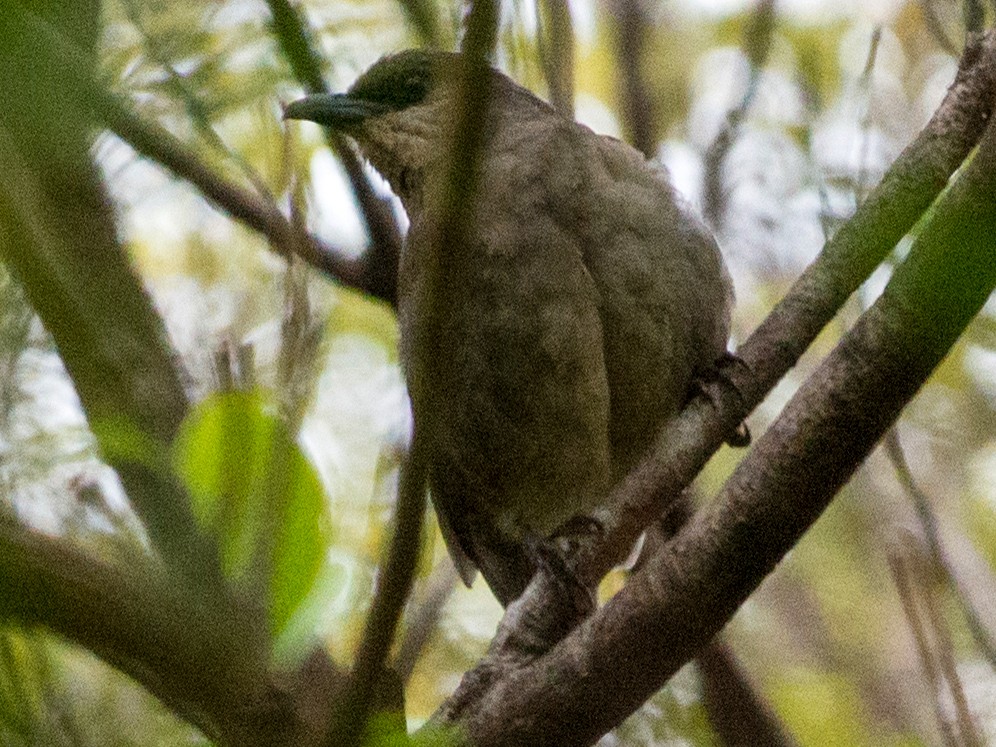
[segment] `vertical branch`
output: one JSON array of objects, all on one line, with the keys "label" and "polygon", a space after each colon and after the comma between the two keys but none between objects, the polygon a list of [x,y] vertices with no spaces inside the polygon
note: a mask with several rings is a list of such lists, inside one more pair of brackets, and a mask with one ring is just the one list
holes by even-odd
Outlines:
[{"label": "vertical branch", "polygon": [[937,520],[931,508],[930,498],[917,483],[910,469],[895,428],[891,429],[884,440],[886,452],[897,474],[898,479],[912,501],[926,538],[933,565],[942,573],[952,588],[967,623],[970,633],[980,650],[992,666],[996,668],[996,645],[982,620],[972,604],[966,591],[958,581],[953,568],[942,544]]},{"label": "vertical branch", "polygon": [[[946,743],[952,747],[982,747],[982,741],[973,722],[952,654],[952,644],[936,607],[936,600],[931,588],[932,563],[922,562],[928,560],[909,548],[901,548],[889,554],[890,569],[929,685],[939,728]],[[950,695],[954,710],[954,725],[947,710],[944,698],[945,691]]]},{"label": "vertical branch", "polygon": [[792,747],[795,743],[785,730],[783,725],[758,693],[732,650],[721,638],[717,637],[702,649],[695,661],[702,679],[704,704],[711,726],[721,738],[721,743],[729,746],[750,744],[759,747]]},{"label": "vertical branch", "polygon": [[[189,408],[177,364],[161,321],[118,240],[112,207],[98,172],[90,158],[93,116],[86,88],[75,84],[76,76],[93,74],[92,39],[79,40],[74,13],[85,11],[85,3],[37,16],[15,2],[5,9],[4,25],[0,25],[0,93],[6,102],[0,115],[0,171],[5,175],[0,190],[0,255],[22,284],[31,303],[55,341],[105,460],[117,471],[156,548],[179,571],[201,583],[222,584],[215,548],[196,523],[185,490],[169,468],[167,450]],[[78,53],[73,64],[65,57],[48,58],[46,41],[53,36],[70,39]]]},{"label": "vertical branch", "polygon": [[648,158],[652,157],[655,151],[654,132],[655,113],[653,103],[642,74],[643,57],[649,32],[649,11],[647,0],[615,0],[614,7],[618,29],[616,36],[616,53],[619,59],[623,120],[629,142]]},{"label": "vertical branch", "polygon": [[909,625],[927,682],[930,688],[930,699],[934,707],[937,724],[945,744],[949,747],[957,747],[958,740],[941,704],[940,695],[944,685],[941,674],[932,654],[925,623],[922,619],[911,579],[907,560],[898,552],[889,555],[890,568],[899,598]]},{"label": "vertical branch", "polygon": [[403,683],[407,683],[412,674],[425,646],[436,629],[446,603],[452,595],[459,580],[454,564],[447,558],[437,565],[428,578],[424,591],[407,616],[404,635],[399,646],[395,662],[395,668]]},{"label": "vertical branch", "polygon": [[432,48],[440,48],[443,43],[443,37],[441,29],[438,8],[434,0],[396,0],[404,13],[409,24],[415,31],[422,45]]},{"label": "vertical branch", "polygon": [[[462,255],[472,215],[478,159],[483,143],[484,125],[490,93],[491,74],[488,60],[495,46],[499,14],[497,0],[476,0],[470,8],[458,75],[458,111],[453,130],[442,199],[442,211],[431,226],[423,273],[423,302],[419,307],[425,318],[412,345],[411,381],[436,382],[435,368],[441,364],[433,354],[433,343],[443,315],[438,302],[441,288],[448,287],[455,257]],[[362,734],[403,607],[413,582],[425,507],[428,466],[427,445],[432,442],[438,393],[429,388],[421,397],[412,397],[416,410],[412,447],[402,467],[394,534],[378,588],[368,616],[350,683],[340,708],[330,744],[355,744]]]},{"label": "vertical branch", "polygon": [[552,104],[561,115],[568,119],[574,120],[574,76],[575,50],[572,21],[567,0],[542,0],[537,4],[538,34],[538,49]]},{"label": "vertical branch", "polygon": [[723,164],[739,133],[740,128],[748,113],[756,94],[762,70],[767,60],[776,23],[776,0],[759,0],[745,32],[742,46],[750,66],[748,85],[738,105],[728,112],[725,122],[706,152],[704,162],[703,213],[708,224],[714,228],[720,228],[726,202],[722,176]]}]

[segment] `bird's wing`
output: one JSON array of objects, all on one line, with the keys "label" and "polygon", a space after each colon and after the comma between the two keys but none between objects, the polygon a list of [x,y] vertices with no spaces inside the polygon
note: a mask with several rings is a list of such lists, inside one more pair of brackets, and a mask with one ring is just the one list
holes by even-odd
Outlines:
[{"label": "bird's wing", "polygon": [[641,154],[620,141],[596,135],[581,126],[573,126],[572,156],[577,167],[559,178],[575,180],[572,188],[565,185],[547,190],[561,201],[556,213],[583,236],[584,261],[598,293],[611,401],[611,435],[615,477],[628,471],[649,445],[659,428],[685,404],[694,372],[714,362],[725,348],[730,312],[730,282],[714,239],[674,192],[661,169],[648,163]]},{"label": "bird's wing", "polygon": [[[543,183],[528,161],[498,151],[486,165],[470,241],[462,256],[449,256],[448,284],[436,306],[445,312],[442,328],[432,331],[437,374],[432,401],[436,410],[431,483],[433,502],[450,537],[449,546],[458,548],[478,566],[497,596],[506,603],[517,597],[532,576],[532,565],[521,547],[525,536],[546,536],[573,516],[588,512],[605,497],[609,476],[608,437],[609,402],[597,292],[574,233],[547,214]],[[401,320],[404,338],[417,339],[414,328],[419,323],[418,254],[424,236],[421,221],[413,220],[406,252]],[[425,391],[424,383],[408,380],[413,399]]]}]

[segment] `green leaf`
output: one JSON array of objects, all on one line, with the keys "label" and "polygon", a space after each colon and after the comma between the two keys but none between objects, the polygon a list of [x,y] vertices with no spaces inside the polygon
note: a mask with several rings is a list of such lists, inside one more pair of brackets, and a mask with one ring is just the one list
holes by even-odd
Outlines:
[{"label": "green leaf", "polygon": [[310,591],[319,572],[330,536],[324,493],[316,473],[281,421],[265,410],[265,402],[258,392],[229,392],[210,397],[195,408],[184,423],[175,446],[175,464],[190,493],[196,518],[218,541],[225,575],[242,587],[265,597],[273,638],[279,637]]},{"label": "green leaf", "polygon": [[169,475],[168,449],[166,444],[156,440],[133,420],[122,414],[116,414],[103,417],[95,418],[91,422],[91,429],[97,439],[103,457],[109,464],[135,463],[147,468],[160,476]]}]

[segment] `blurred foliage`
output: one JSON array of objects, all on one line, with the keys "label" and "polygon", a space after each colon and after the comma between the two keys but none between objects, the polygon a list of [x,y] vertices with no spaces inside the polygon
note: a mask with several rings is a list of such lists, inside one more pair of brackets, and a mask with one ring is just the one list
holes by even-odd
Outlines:
[{"label": "blurred foliage", "polygon": [[[246,584],[264,583],[280,655],[297,655],[319,637],[338,661],[350,662],[370,600],[377,566],[389,534],[398,460],[410,425],[396,351],[397,333],[389,309],[277,259],[259,236],[229,222],[194,192],[105,133],[92,150],[116,205],[119,231],[169,330],[197,404],[175,452],[201,519],[221,536],[228,572]],[[702,200],[704,155],[751,84],[757,90],[721,167],[723,205],[717,231],[738,287],[734,338],[745,338],[931,112],[953,75],[955,60],[949,49],[963,34],[952,4],[906,1],[776,4],[766,65],[752,70],[746,35],[754,28],[752,3],[681,1],[648,8],[649,36],[639,70],[652,104],[660,155],[689,201]],[[934,706],[949,696],[931,690],[889,568],[890,553],[905,531],[924,543],[924,529],[888,458],[877,452],[807,536],[730,624],[727,634],[759,688],[800,745],[923,745],[942,742]],[[204,162],[271,199],[333,244],[358,252],[367,240],[341,168],[327,153],[317,127],[282,128],[279,105],[300,93],[271,33],[266,3],[245,0],[107,0],[98,52],[100,78],[145,117],[157,121],[194,148]],[[100,463],[66,373],[16,285],[0,275],[0,480],[3,511],[101,554],[144,547],[144,535],[112,473]],[[996,617],[996,308],[991,303],[904,415],[898,431],[915,479],[927,495],[961,588],[987,621]],[[83,652],[34,632],[5,628],[0,635],[0,745],[138,745],[192,743],[191,731],[127,679]],[[437,0],[302,0],[298,5],[314,28],[330,87],[341,88],[382,53],[422,43],[453,46],[463,6]],[[411,724],[422,723],[485,649],[501,611],[482,583],[449,597],[412,674],[406,695]],[[603,133],[622,133],[615,2],[570,2],[576,40],[574,82],[577,118]],[[688,668],[604,742],[608,745],[714,744],[693,667]],[[953,588],[944,587],[940,609],[979,733],[996,742],[996,678],[966,626]],[[545,94],[534,3],[507,3],[498,62],[524,84]],[[854,302],[749,421],[757,436],[861,310]],[[698,482],[707,501],[742,456],[724,448]],[[448,561],[436,530],[429,533],[414,599],[425,596],[434,566]],[[868,283],[861,300],[873,299],[888,269]],[[250,349],[234,366],[218,350]],[[622,582],[616,575],[602,587],[607,595]]]},{"label": "blurred foliage", "polygon": [[0,743],[6,747],[63,747],[185,744],[195,746],[209,744],[191,727],[178,723],[154,697],[134,685],[127,677],[85,652],[39,633],[6,626],[0,633]]},{"label": "blurred foliage", "polygon": [[177,469],[188,487],[197,517],[218,538],[224,571],[238,585],[261,586],[268,603],[272,633],[278,640],[315,582],[329,536],[324,493],[316,474],[279,419],[265,412],[262,399],[253,393],[228,392],[203,400],[186,420],[176,444]]}]

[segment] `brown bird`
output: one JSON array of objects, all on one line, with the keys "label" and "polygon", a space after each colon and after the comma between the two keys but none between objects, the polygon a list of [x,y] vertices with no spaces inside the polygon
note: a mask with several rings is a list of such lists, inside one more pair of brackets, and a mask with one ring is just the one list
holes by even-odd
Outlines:
[{"label": "brown bird", "polygon": [[441,210],[440,186],[447,174],[449,136],[458,106],[455,73],[460,61],[457,54],[412,50],[384,58],[364,73],[345,94],[308,96],[286,107],[285,118],[311,120],[349,135],[401,199],[411,221],[401,263],[399,281],[402,358],[416,415],[427,401],[435,408],[429,447],[431,497],[452,554],[468,586],[476,565],[504,606],[522,594],[538,563],[532,540],[549,537],[573,518],[592,511],[649,447],[658,430],[685,405],[696,373],[709,370],[725,351],[732,300],[731,283],[714,238],[675,193],[665,173],[630,146],[568,120],[530,92],[494,69],[464,255],[455,258],[433,307],[441,314],[431,341],[436,362],[431,382],[414,380],[412,347],[421,321],[419,289],[434,212]]}]

